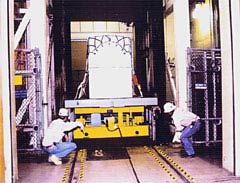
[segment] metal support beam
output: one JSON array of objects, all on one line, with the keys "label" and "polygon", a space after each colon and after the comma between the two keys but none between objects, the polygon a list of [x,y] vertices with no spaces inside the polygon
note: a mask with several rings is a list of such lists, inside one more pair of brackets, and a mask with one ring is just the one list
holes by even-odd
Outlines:
[{"label": "metal support beam", "polygon": [[240,85],[240,67],[239,63],[240,53],[239,51],[240,47],[240,34],[239,36],[240,28],[240,24],[239,20],[240,12],[240,6],[239,1],[231,0],[226,1],[219,1],[220,19],[220,30],[222,58],[222,80],[223,78],[222,87],[222,93],[223,107],[222,111],[223,115],[223,167],[232,172],[237,176],[240,176],[240,139],[238,134],[240,129],[240,112],[240,98],[238,97]]},{"label": "metal support beam", "polygon": [[43,129],[46,129],[48,124],[48,68],[49,70],[48,65],[49,66],[47,58],[48,58],[48,48],[47,35],[48,37],[46,30],[47,25],[46,4],[46,0],[43,0],[39,1],[31,1],[30,10],[31,18],[31,22],[30,27],[31,35],[30,40],[31,48],[39,48],[39,51],[41,55],[42,81],[42,91],[43,117]]},{"label": "metal support beam", "polygon": [[1,99],[1,111],[0,122],[3,126],[3,147],[2,145],[4,152],[3,159],[0,160],[4,162],[4,176],[0,178],[5,180],[5,182],[15,182],[18,177],[17,166],[16,136],[15,113],[15,103],[14,94],[15,94],[13,82],[14,71],[13,52],[13,45],[14,27],[13,23],[14,15],[14,0],[9,0],[7,1],[0,1],[0,59],[1,57],[0,66],[0,73],[1,77],[0,81],[1,83],[0,85],[5,87],[1,87],[0,97]]},{"label": "metal support beam", "polygon": [[26,13],[23,18],[14,36],[14,49],[16,49],[20,41],[23,36],[24,33],[27,28],[28,25],[30,21],[30,11],[28,10],[26,10]]},{"label": "metal support beam", "polygon": [[189,6],[188,1],[174,1],[174,18],[175,48],[176,71],[176,75],[177,81],[176,79],[177,93],[177,105],[185,109],[187,109],[187,69],[186,71],[187,65],[187,48],[190,47],[190,32],[189,11]]},{"label": "metal support beam", "polygon": [[3,161],[0,161],[0,176],[3,182],[5,182],[5,168],[4,170],[5,165],[4,150],[4,138],[3,133],[4,135],[3,130],[3,112],[2,114],[3,109],[3,105],[2,100],[3,96],[2,93],[3,95],[2,78],[2,71],[0,68],[0,159]]}]

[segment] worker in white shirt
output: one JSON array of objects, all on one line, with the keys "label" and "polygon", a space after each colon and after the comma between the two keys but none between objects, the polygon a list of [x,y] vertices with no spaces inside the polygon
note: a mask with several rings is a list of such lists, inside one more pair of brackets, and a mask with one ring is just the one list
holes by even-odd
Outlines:
[{"label": "worker in white shirt", "polygon": [[192,158],[195,156],[195,152],[190,139],[200,128],[201,126],[201,122],[199,116],[189,111],[186,111],[182,109],[177,107],[173,104],[169,102],[168,102],[163,106],[164,110],[164,113],[167,113],[172,117],[174,125],[175,125],[176,129],[176,134],[179,132],[181,132],[180,139],[182,143],[187,156]]},{"label": "worker in white shirt", "polygon": [[[66,133],[71,131],[76,128],[80,128],[83,132],[84,128],[84,125],[80,122],[68,122],[69,111],[65,108],[61,108],[58,113],[59,117],[58,119],[52,121],[48,128],[46,129],[44,137],[42,143],[44,150],[48,152],[49,156],[48,161],[53,163],[56,165],[61,165],[62,163],[61,158],[66,156],[77,148],[77,146],[74,142],[70,142],[68,138]],[[61,141],[64,139],[65,137],[65,141]]]}]

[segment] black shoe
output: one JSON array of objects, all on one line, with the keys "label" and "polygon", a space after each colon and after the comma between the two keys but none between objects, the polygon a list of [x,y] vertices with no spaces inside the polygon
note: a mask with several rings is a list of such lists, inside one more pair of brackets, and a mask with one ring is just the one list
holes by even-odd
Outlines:
[{"label": "black shoe", "polygon": [[187,156],[190,158],[195,158],[197,156],[194,154],[190,155]]},{"label": "black shoe", "polygon": [[188,156],[188,155],[184,153],[185,154],[181,153],[180,156],[182,158],[187,158]]},{"label": "black shoe", "polygon": [[185,154],[181,154],[181,158],[195,158],[197,156],[195,154],[189,155]]}]

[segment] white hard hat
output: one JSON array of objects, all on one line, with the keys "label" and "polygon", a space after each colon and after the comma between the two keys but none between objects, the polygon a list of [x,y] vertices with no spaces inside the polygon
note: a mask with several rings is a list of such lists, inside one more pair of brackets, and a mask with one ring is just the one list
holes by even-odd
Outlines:
[{"label": "white hard hat", "polygon": [[174,111],[176,108],[177,107],[173,104],[169,102],[168,101],[165,105],[164,103],[163,109],[164,107],[164,113],[168,113]]},{"label": "white hard hat", "polygon": [[65,108],[60,108],[58,115],[62,117],[68,117],[69,113],[67,109]]}]

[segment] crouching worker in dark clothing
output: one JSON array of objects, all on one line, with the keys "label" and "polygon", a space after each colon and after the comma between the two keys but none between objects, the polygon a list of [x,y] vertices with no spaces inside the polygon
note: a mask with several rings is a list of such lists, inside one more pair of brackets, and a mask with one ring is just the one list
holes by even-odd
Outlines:
[{"label": "crouching worker in dark clothing", "polygon": [[[79,127],[82,130],[84,130],[84,127],[82,123],[78,122],[68,122],[69,111],[65,108],[61,108],[59,111],[59,118],[55,120],[54,119],[46,130],[42,143],[43,147],[44,145],[44,150],[49,153],[49,156],[48,161],[55,164],[56,165],[61,165],[62,163],[61,159],[69,154],[77,148],[77,146],[74,142],[70,142],[67,137],[65,133]],[[64,138],[66,139],[63,143],[62,139]]]},{"label": "crouching worker in dark clothing", "polygon": [[173,125],[171,116],[166,113],[162,113],[159,106],[153,108],[154,114],[154,119],[156,122],[156,138],[158,143],[159,141],[159,145],[169,145],[172,141],[175,134],[175,128],[174,129],[171,127],[175,127],[174,124]]}]

